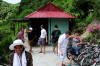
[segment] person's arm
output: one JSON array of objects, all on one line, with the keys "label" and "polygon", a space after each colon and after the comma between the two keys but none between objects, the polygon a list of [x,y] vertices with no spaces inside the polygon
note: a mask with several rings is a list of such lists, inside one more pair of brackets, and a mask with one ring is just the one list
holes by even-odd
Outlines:
[{"label": "person's arm", "polygon": [[46,33],[46,44],[48,42],[47,35]]},{"label": "person's arm", "polygon": [[77,45],[81,45],[83,42],[81,38],[79,43],[77,43]]},{"label": "person's arm", "polygon": [[48,41],[47,37],[48,39],[47,34],[46,30],[45,29],[45,34],[46,44]]},{"label": "person's arm", "polygon": [[51,39],[53,39],[54,31],[54,29],[51,34]]},{"label": "person's arm", "polygon": [[42,35],[40,35],[38,40],[40,40],[40,36]]},{"label": "person's arm", "polygon": [[61,45],[63,42],[62,36],[60,36],[58,40],[58,49],[61,55],[63,56],[63,51],[62,53]]},{"label": "person's arm", "polygon": [[[41,35],[40,33],[39,39],[40,41]],[[41,31],[42,33],[42,30]]]},{"label": "person's arm", "polygon": [[51,39],[53,39],[53,35],[51,35]]},{"label": "person's arm", "polygon": [[61,44],[59,42],[58,44],[58,48],[61,54],[62,57],[63,55],[63,53],[61,48]]},{"label": "person's arm", "polygon": [[71,38],[75,37],[75,35],[70,35],[69,38]]},{"label": "person's arm", "polygon": [[41,37],[41,36],[41,33],[38,39],[39,41]]}]

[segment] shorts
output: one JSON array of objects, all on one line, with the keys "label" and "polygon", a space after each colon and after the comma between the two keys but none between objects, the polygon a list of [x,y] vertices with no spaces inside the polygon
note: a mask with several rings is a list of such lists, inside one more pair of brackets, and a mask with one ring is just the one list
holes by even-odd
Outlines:
[{"label": "shorts", "polygon": [[46,41],[45,43],[45,38],[40,38],[39,43],[41,45],[45,45]]},{"label": "shorts", "polygon": [[59,59],[64,60],[65,56],[63,55],[62,57],[60,53],[59,55],[58,53]]},{"label": "shorts", "polygon": [[[73,55],[78,56],[80,54],[78,50],[78,48],[76,51],[76,48],[71,48],[70,53]],[[78,53],[75,52],[77,51]]]},{"label": "shorts", "polygon": [[52,44],[53,48],[57,48],[58,42]]},{"label": "shorts", "polygon": [[58,53],[59,59],[64,60],[65,58],[66,56],[67,58],[66,51],[63,51],[63,57],[59,51]]},{"label": "shorts", "polygon": [[58,53],[59,59],[65,63],[66,63],[70,60],[67,58],[68,57],[64,55],[62,56],[59,54]]},{"label": "shorts", "polygon": [[32,40],[28,40],[29,47],[30,46],[34,45],[32,44]]}]

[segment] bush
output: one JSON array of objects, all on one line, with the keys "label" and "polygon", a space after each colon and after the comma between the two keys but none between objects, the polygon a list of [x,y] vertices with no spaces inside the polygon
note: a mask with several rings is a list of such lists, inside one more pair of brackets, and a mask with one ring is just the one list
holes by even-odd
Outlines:
[{"label": "bush", "polygon": [[12,40],[11,36],[7,36],[9,37],[4,37],[0,43],[0,49],[3,49],[1,50],[0,51],[0,61],[1,59],[0,64],[4,64],[8,62],[8,56],[10,52],[9,50],[9,46],[12,42]]}]

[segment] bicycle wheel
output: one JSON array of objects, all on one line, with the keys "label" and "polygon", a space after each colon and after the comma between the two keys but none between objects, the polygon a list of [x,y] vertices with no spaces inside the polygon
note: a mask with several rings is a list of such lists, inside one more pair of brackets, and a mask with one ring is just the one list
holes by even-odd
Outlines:
[{"label": "bicycle wheel", "polygon": [[95,66],[100,66],[100,61],[98,61]]},{"label": "bicycle wheel", "polygon": [[67,50],[66,54],[68,59],[69,59],[70,49],[71,48],[67,48]]},{"label": "bicycle wheel", "polygon": [[84,57],[84,55],[88,54],[87,53],[83,53],[79,55],[78,58],[79,63]]},{"label": "bicycle wheel", "polygon": [[83,60],[82,65],[83,66],[91,66],[92,60],[90,56],[88,56]]},{"label": "bicycle wheel", "polygon": [[71,55],[68,51],[67,53],[67,58],[70,59],[70,55]]}]

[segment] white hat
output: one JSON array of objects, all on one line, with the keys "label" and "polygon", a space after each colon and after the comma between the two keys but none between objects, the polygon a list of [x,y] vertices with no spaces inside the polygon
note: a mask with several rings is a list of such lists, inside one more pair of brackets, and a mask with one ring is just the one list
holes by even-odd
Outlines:
[{"label": "white hat", "polygon": [[18,39],[12,42],[14,43],[10,45],[9,48],[10,50],[14,50],[14,46],[19,45],[23,45],[25,48],[25,46],[21,39]]},{"label": "white hat", "polygon": [[31,26],[29,29],[29,30],[33,30]]}]

